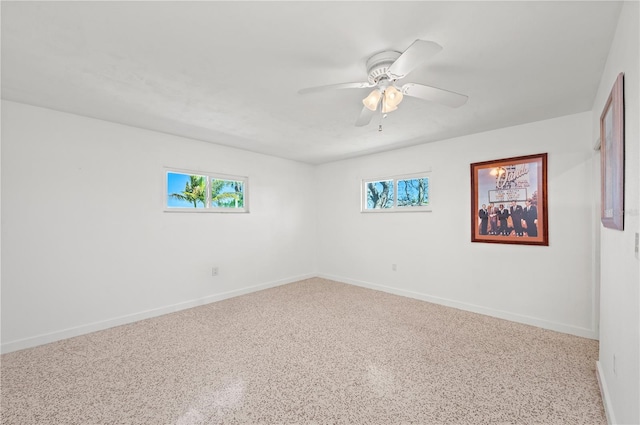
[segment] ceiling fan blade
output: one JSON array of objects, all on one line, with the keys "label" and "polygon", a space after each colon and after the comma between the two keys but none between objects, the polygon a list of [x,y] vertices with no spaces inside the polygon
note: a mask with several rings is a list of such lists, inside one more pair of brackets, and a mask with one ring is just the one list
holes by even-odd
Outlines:
[{"label": "ceiling fan blade", "polygon": [[363,107],[363,108],[357,120],[356,121],[355,126],[360,127],[368,125],[373,117],[375,115],[376,111],[372,111],[366,107]]},{"label": "ceiling fan blade", "polygon": [[414,83],[408,83],[402,86],[402,93],[405,95],[418,98],[429,101],[438,103],[455,108],[461,106],[467,102],[468,96],[435,87]]},{"label": "ceiling fan blade", "polygon": [[302,89],[297,92],[300,94],[304,94],[323,91],[339,89],[360,88],[367,88],[375,86],[368,82],[355,82],[353,83],[344,83],[313,87],[307,88]]},{"label": "ceiling fan blade", "polygon": [[406,49],[394,63],[389,66],[387,73],[392,79],[401,79],[418,66],[422,64],[443,49],[440,45],[434,42],[422,40],[417,40]]}]

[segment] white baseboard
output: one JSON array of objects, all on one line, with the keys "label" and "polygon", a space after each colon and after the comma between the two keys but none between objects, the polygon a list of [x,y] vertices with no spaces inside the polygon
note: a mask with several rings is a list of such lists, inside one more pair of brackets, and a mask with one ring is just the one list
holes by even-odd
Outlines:
[{"label": "white baseboard", "polygon": [[615,419],[613,408],[611,404],[611,400],[606,382],[600,361],[596,361],[596,374],[602,398],[607,421],[609,425],[613,425],[617,423]]},{"label": "white baseboard", "polygon": [[266,289],[287,284],[317,276],[315,273],[312,273],[264,283],[231,291],[212,295],[201,298],[153,309],[79,326],[23,339],[3,343],[0,347],[1,353],[7,353],[37,346],[118,326],[170,313],[215,302]]},{"label": "white baseboard", "polygon": [[489,308],[476,305],[430,295],[386,286],[342,277],[324,274],[320,274],[317,276],[327,279],[372,289],[442,305],[498,318],[560,332],[596,340],[598,339],[598,332],[592,329],[582,328],[549,321],[542,319]]},{"label": "white baseboard", "polygon": [[315,277],[320,277],[336,281],[434,303],[516,322],[592,339],[598,339],[597,331],[565,325],[531,317],[493,309],[434,296],[342,277],[324,274],[310,273],[289,278],[260,284],[244,288],[171,305],[118,317],[23,339],[11,341],[1,344],[0,353],[7,353],[69,338],[170,313],[250,293]]}]

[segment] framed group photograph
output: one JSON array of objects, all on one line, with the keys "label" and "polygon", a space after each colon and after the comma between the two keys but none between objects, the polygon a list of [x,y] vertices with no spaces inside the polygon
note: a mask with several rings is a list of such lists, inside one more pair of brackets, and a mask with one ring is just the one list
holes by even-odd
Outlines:
[{"label": "framed group photograph", "polygon": [[620,230],[624,230],[624,106],[623,73],[620,73],[617,77],[600,118],[601,168],[601,221],[604,227]]},{"label": "framed group photograph", "polygon": [[537,154],[475,163],[471,164],[471,222],[472,242],[536,245],[548,246],[547,169],[547,153]]}]

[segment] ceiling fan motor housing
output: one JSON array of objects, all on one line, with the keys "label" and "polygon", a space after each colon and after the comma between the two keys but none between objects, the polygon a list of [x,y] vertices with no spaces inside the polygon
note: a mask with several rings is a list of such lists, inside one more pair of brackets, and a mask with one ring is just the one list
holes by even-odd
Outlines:
[{"label": "ceiling fan motor housing", "polygon": [[385,51],[376,54],[369,58],[366,63],[368,75],[368,81],[372,84],[377,84],[378,82],[383,76],[388,78],[387,72],[390,65],[392,64],[400,57],[401,53],[396,51]]}]

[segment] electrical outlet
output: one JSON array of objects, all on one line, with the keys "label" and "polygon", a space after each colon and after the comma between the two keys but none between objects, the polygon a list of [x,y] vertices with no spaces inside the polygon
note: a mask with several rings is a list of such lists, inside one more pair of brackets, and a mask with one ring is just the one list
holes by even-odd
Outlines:
[{"label": "electrical outlet", "polygon": [[212,276],[218,276],[219,272],[219,271],[218,267],[213,267],[212,270]]},{"label": "electrical outlet", "polygon": [[391,265],[392,271],[396,271],[397,269],[397,265],[395,264],[393,264]]},{"label": "electrical outlet", "polygon": [[614,376],[617,376],[616,359],[616,356],[614,353],[613,358],[613,372]]}]

